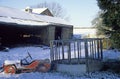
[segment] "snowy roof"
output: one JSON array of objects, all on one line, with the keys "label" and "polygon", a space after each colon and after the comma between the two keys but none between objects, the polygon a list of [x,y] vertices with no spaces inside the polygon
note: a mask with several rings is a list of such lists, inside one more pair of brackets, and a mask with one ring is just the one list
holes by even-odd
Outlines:
[{"label": "snowy roof", "polygon": [[35,13],[44,15],[53,16],[53,15],[49,9],[47,8],[26,8],[25,11],[27,10],[33,12],[31,13]]},{"label": "snowy roof", "polygon": [[34,13],[39,13],[39,14],[48,9],[46,8],[33,8],[32,11]]},{"label": "snowy roof", "polygon": [[43,15],[39,15],[25,12],[14,8],[4,7],[0,7],[0,22],[14,23],[26,25],[43,25],[56,24],[54,25],[58,24],[57,25],[61,24],[66,25],[72,25],[70,24],[64,20],[56,17],[47,16]]}]

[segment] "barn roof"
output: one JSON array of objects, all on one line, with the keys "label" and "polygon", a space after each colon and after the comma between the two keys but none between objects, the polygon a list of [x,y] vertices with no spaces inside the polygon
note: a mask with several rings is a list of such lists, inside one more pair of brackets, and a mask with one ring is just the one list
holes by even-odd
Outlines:
[{"label": "barn roof", "polygon": [[35,13],[44,15],[53,16],[53,15],[49,9],[47,8],[32,8],[32,12]]},{"label": "barn roof", "polygon": [[31,13],[28,13],[14,8],[6,7],[1,7],[0,5],[0,22],[10,23],[14,23],[24,25],[47,25],[52,24],[57,25],[61,24],[62,25],[71,25],[71,24],[62,19],[55,17],[48,16],[44,15],[39,15]]},{"label": "barn roof", "polygon": [[48,9],[46,8],[33,8],[32,11],[33,9],[33,13],[39,13],[39,14]]}]

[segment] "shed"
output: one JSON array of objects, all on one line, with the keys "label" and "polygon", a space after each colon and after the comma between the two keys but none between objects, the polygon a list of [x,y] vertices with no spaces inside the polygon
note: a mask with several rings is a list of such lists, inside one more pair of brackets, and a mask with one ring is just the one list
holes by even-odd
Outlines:
[{"label": "shed", "polygon": [[73,33],[73,26],[64,20],[59,18],[43,15],[40,15],[29,13],[22,11],[19,10],[14,8],[4,7],[0,7],[0,36],[2,40],[2,42],[1,40],[2,45],[6,45],[19,44],[40,44],[49,45],[50,40],[57,40],[58,38],[63,39],[70,39],[72,37]]}]

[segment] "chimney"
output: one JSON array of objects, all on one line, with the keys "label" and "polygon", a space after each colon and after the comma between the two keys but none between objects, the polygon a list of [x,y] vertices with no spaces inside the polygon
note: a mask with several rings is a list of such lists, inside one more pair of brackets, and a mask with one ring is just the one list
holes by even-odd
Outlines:
[{"label": "chimney", "polygon": [[31,13],[32,13],[32,8],[28,7],[26,7],[25,10],[26,12]]}]

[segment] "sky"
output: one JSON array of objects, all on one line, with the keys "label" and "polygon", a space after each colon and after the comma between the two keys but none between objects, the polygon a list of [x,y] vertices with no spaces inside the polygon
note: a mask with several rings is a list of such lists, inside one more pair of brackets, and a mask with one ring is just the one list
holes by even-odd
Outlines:
[{"label": "sky", "polygon": [[99,7],[97,5],[97,1],[95,0],[0,0],[0,6],[5,6],[14,8],[21,9],[19,10],[26,8],[28,6],[32,6],[36,5],[40,3],[46,2],[50,3],[48,2],[55,2],[60,4],[65,11],[67,16],[69,16],[69,19],[70,23],[77,27],[90,27],[92,26],[91,22],[96,16],[99,10]]}]

